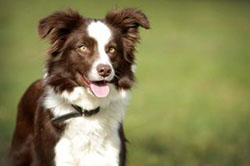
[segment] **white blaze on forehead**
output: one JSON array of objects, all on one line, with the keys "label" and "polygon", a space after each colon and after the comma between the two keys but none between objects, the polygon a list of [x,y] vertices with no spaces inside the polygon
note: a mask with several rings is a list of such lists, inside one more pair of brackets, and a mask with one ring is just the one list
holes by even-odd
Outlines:
[{"label": "white blaze on forehead", "polygon": [[96,40],[97,44],[97,48],[99,57],[96,59],[92,66],[92,68],[89,74],[89,78],[92,80],[101,80],[102,78],[97,72],[97,66],[100,64],[110,65],[112,69],[112,71],[110,75],[107,77],[108,81],[112,80],[112,79],[114,76],[114,70],[111,64],[111,63],[110,59],[105,50],[105,46],[109,43],[110,39],[111,39],[112,33],[109,27],[100,21],[94,21],[89,24],[87,29],[88,35]]},{"label": "white blaze on forehead", "polygon": [[93,22],[89,24],[88,29],[87,28],[89,36],[94,38],[97,42],[99,52],[100,50],[104,51],[105,46],[109,41],[111,37],[111,31],[108,26],[103,23],[99,21],[95,22]]}]

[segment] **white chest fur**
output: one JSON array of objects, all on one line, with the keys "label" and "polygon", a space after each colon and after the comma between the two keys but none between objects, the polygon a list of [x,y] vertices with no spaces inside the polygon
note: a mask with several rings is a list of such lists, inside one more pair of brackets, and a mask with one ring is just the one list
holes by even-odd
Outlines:
[{"label": "white chest fur", "polygon": [[62,166],[66,165],[75,166],[118,166],[120,146],[120,142],[118,132],[118,123],[113,124],[107,121],[100,121],[92,117],[87,119],[85,118],[77,118],[70,121],[62,137],[55,147],[55,155],[56,153],[55,160],[56,166]]},{"label": "white chest fur", "polygon": [[104,99],[97,99],[90,95],[82,88],[77,87],[71,94],[63,94],[63,97],[57,95],[51,90],[49,90],[44,102],[45,107],[50,108],[55,116],[61,115],[70,112],[75,111],[68,102],[79,105],[83,108],[94,109],[99,105],[101,109],[99,113],[90,117],[80,117],[71,119],[66,121],[67,125],[62,136],[55,147],[55,159],[54,161],[56,166],[118,166],[119,164],[120,140],[118,130],[123,117],[128,96],[127,92],[123,91],[117,91],[113,88],[108,98]]}]

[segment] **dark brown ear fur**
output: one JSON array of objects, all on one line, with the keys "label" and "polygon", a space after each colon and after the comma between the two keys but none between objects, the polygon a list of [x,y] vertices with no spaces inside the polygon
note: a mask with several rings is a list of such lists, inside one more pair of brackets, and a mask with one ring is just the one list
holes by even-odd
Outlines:
[{"label": "dark brown ear fur", "polygon": [[139,26],[149,30],[150,26],[149,21],[144,13],[137,9],[131,8],[126,8],[128,9],[118,10],[112,10],[106,14],[105,21],[111,26],[119,29],[121,34],[123,38],[124,54],[128,62],[133,63],[134,58],[133,51],[134,53],[136,43],[139,42],[140,37],[138,32],[138,28]]},{"label": "dark brown ear fur", "polygon": [[140,26],[146,29],[149,29],[150,27],[149,22],[145,14],[139,10],[138,9],[130,8],[126,8],[128,9],[118,10],[112,10],[106,15],[105,19],[108,23],[112,25],[124,29],[122,30],[127,30],[130,28],[138,28],[138,26]]},{"label": "dark brown ear fur", "polygon": [[40,20],[38,26],[38,33],[41,38],[46,38],[47,36],[49,40],[51,44],[52,44],[50,49],[49,50],[49,54],[54,55],[58,54],[60,51],[68,34],[69,34],[75,29],[84,23],[84,18],[75,11],[69,9],[65,11],[60,11],[56,12],[49,16]]}]

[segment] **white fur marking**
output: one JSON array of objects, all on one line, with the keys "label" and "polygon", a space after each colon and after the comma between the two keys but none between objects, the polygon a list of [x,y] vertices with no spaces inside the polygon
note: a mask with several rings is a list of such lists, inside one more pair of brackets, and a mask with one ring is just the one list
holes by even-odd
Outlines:
[{"label": "white fur marking", "polygon": [[74,92],[69,93],[68,91],[64,91],[61,96],[65,99],[70,101],[71,103],[75,102],[80,99],[81,95],[82,97],[84,93],[84,91],[83,87],[75,87],[73,91]]},{"label": "white fur marking", "polygon": [[111,64],[109,57],[106,52],[105,50],[105,46],[107,45],[110,40],[112,35],[111,31],[108,26],[103,23],[99,21],[95,22],[94,20],[93,22],[89,24],[88,28],[88,32],[89,36],[94,38],[97,42],[97,45],[99,54],[99,58],[93,63],[92,68],[89,74],[89,79],[92,80],[102,80],[103,78],[98,74],[96,69],[97,67],[97,65],[102,64],[110,65],[112,69],[112,70],[111,74],[105,79],[109,81],[113,79],[114,75],[114,70]]},{"label": "white fur marking", "polygon": [[79,105],[84,109],[93,109],[100,105],[101,109],[99,113],[91,117],[81,117],[70,119],[66,121],[67,125],[63,135],[55,146],[55,166],[81,166],[85,165],[90,166],[118,166],[119,164],[120,141],[118,131],[119,125],[121,122],[125,112],[125,108],[128,98],[128,92],[123,90],[117,91],[112,83],[110,86],[110,95],[105,98],[97,98],[91,95],[85,88],[79,87],[74,88],[73,92],[69,93],[63,92],[62,96],[55,93],[52,88],[48,87],[46,96],[44,102],[44,106],[52,111],[55,117],[69,112],[76,111],[71,107],[71,103]]},{"label": "white fur marking", "polygon": [[133,73],[135,73],[137,68],[137,66],[138,65],[135,64],[131,65],[131,69]]}]

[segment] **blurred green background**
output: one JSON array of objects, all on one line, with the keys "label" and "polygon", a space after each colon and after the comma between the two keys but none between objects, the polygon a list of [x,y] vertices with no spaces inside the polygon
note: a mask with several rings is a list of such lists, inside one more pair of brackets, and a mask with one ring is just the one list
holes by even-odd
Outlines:
[{"label": "blurred green background", "polygon": [[138,65],[136,86],[133,90],[132,97],[124,122],[127,137],[131,141],[128,145],[128,166],[250,166],[250,4],[245,1],[201,1],[133,0],[35,0],[10,0],[6,1],[0,0],[0,7],[0,152],[0,158],[4,153],[10,142],[15,124],[17,103],[24,92],[31,82],[42,77],[44,62],[46,55],[47,42],[39,40],[36,30],[38,21],[52,12],[70,7],[77,10],[87,17],[93,17],[102,18],[110,8],[135,7],[143,10],[151,21],[151,31],[141,30],[142,43],[138,46],[137,61]]}]

